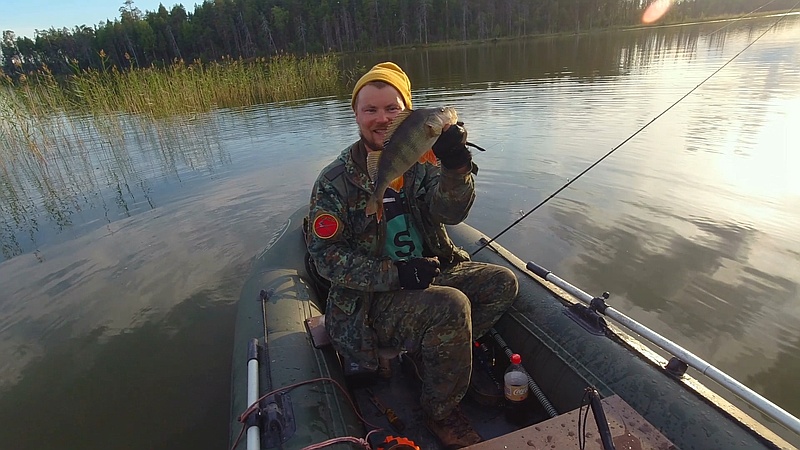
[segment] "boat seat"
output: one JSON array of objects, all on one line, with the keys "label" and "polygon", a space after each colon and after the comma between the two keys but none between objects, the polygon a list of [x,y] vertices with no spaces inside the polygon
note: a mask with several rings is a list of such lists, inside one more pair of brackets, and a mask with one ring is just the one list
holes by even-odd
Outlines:
[{"label": "boat seat", "polygon": [[331,345],[330,337],[325,326],[325,315],[314,316],[305,320],[305,323],[312,341],[313,346],[318,349]]},{"label": "boat seat", "polygon": [[[313,346],[318,349],[331,345],[331,340],[329,335],[325,326],[325,314],[306,319],[305,323],[312,341]],[[391,377],[391,360],[397,357],[400,353],[400,349],[390,348],[379,348],[378,353],[379,365],[378,374],[385,379]]]}]

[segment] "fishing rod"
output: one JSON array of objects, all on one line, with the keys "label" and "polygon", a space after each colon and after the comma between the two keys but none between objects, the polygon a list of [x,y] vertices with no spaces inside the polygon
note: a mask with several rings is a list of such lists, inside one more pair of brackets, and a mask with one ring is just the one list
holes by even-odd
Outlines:
[{"label": "fishing rod", "polygon": [[719,28],[718,28],[710,33],[706,34],[705,37],[711,36],[735,23],[744,18],[747,18],[752,15],[759,10],[764,8],[776,0],[770,0],[770,1],[758,7],[747,13],[741,15],[730,20],[726,24]]},{"label": "fishing rod", "polygon": [[[606,296],[596,298],[557,276],[547,269],[533,262],[528,262],[525,267],[538,276],[552,283],[570,294],[584,304],[589,305],[588,310],[611,318],[622,325],[645,338],[652,343],[668,352],[681,362],[695,369],[727,389],[789,429],[796,433],[800,434],[800,419],[799,419],[719,369],[684,348],[605,303]],[[668,371],[672,362],[665,367]]]},{"label": "fishing rod", "polygon": [[789,11],[782,15],[769,27],[752,41],[713,72],[661,112],[593,163],[563,185],[523,215],[492,238],[483,243],[478,249],[471,253],[471,256],[475,256],[481,250],[492,243],[531,214],[572,184],[611,155],[617,150],[644,130],[713,77],[758,41],[762,37],[778,25],[782,20],[796,9],[800,2],[798,0]]}]

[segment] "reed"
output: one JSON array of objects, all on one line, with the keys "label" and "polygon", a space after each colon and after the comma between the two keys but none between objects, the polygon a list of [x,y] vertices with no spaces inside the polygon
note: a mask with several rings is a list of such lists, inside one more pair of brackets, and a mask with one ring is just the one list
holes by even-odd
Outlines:
[{"label": "reed", "polygon": [[137,163],[143,161],[160,161],[159,167],[177,175],[183,165],[194,169],[211,166],[225,159],[224,152],[210,144],[217,133],[212,114],[203,114],[214,109],[300,99],[337,93],[345,80],[338,69],[339,61],[334,55],[299,58],[288,54],[267,59],[239,60],[228,59],[212,63],[176,61],[167,67],[120,71],[115,69],[79,71],[67,79],[56,79],[47,68],[21,76],[14,82],[0,71],[0,254],[7,259],[23,253],[29,245],[20,238],[35,240],[42,221],[60,230],[72,226],[73,215],[88,208],[102,207],[107,221],[130,214],[129,207],[135,196],[150,201],[147,177],[138,172]]},{"label": "reed", "polygon": [[313,56],[301,58],[290,55],[281,55],[270,58],[256,58],[251,60],[225,59],[219,62],[205,63],[196,60],[187,65],[182,61],[176,61],[168,67],[137,69],[121,72],[115,69],[104,72],[98,71],[86,71],[70,79],[66,91],[72,98],[72,103],[87,113],[96,114],[123,112],[160,117],[205,112],[215,108],[234,107],[328,95],[335,92],[341,81],[337,58],[331,55]]},{"label": "reed", "polygon": [[[116,67],[79,71],[65,80],[57,80],[46,67],[38,72],[20,76],[16,83],[0,72],[0,167],[20,156],[20,151],[44,160],[46,149],[53,149],[52,141],[72,132],[64,129],[62,116],[79,114],[93,117],[98,127],[112,134],[119,132],[118,114],[129,114],[157,119],[191,116],[218,108],[229,108],[335,94],[342,84],[343,76],[339,68],[339,58],[333,55],[299,57],[284,54],[269,58],[256,58],[248,60],[226,58],[218,62],[204,63],[196,60],[188,64],[178,59],[166,67],[136,68],[120,72]],[[105,63],[106,55],[101,50],[100,57]]]},{"label": "reed", "polygon": [[15,149],[25,149],[31,154],[39,158],[43,158],[43,149],[49,140],[49,124],[54,116],[58,114],[64,104],[68,102],[63,91],[47,69],[33,76],[34,80],[28,80],[32,77],[21,76],[18,85],[13,85],[8,77],[3,77],[3,86],[0,86],[0,164],[4,165],[15,158]]}]

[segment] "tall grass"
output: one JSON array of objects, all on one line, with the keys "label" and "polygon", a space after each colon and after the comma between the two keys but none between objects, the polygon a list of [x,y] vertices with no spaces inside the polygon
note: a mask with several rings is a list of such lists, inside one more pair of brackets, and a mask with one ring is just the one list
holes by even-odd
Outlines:
[{"label": "tall grass", "polygon": [[302,59],[291,55],[281,55],[269,59],[261,58],[246,61],[227,59],[220,62],[204,63],[197,61],[187,65],[180,60],[165,68],[148,68],[120,72],[115,69],[106,72],[88,71],[72,78],[67,89],[75,104],[86,112],[94,114],[118,111],[161,117],[208,111],[217,107],[232,107],[298,99],[335,93],[340,81],[338,59],[333,55],[311,56]]},{"label": "tall grass", "polygon": [[[214,109],[307,98],[337,93],[345,80],[338,69],[339,60],[334,56],[316,56],[304,58],[283,55],[268,59],[232,60],[210,63],[176,61],[168,67],[120,71],[116,69],[81,71],[66,79],[58,80],[46,69],[21,76],[15,83],[0,71],[0,254],[8,258],[23,252],[25,245],[17,239],[26,236],[33,242],[42,222],[52,223],[59,229],[71,226],[71,215],[86,208],[93,208],[98,195],[109,222],[116,206],[120,214],[127,214],[128,204],[133,198],[132,190],[139,186],[149,202],[146,176],[138,175],[134,159],[143,158],[177,174],[181,165],[193,168],[206,167],[223,158],[210,142],[217,131],[207,112]],[[100,192],[108,190],[118,193],[110,204]]]},{"label": "tall grass", "polygon": [[[185,117],[219,108],[243,106],[280,101],[293,100],[336,93],[342,82],[338,58],[332,55],[300,57],[281,55],[276,57],[245,60],[224,59],[220,62],[205,63],[197,61],[187,64],[179,60],[164,68],[148,68],[120,71],[116,69],[79,71],[65,80],[56,80],[47,68],[36,73],[21,76],[16,84],[8,76],[0,75],[0,167],[23,152],[44,159],[45,149],[51,148],[54,137],[63,137],[59,116],[76,114],[92,116],[100,127],[107,127],[110,134],[118,131],[118,121],[113,119],[119,113],[155,118]],[[101,60],[106,57],[101,50]]]}]

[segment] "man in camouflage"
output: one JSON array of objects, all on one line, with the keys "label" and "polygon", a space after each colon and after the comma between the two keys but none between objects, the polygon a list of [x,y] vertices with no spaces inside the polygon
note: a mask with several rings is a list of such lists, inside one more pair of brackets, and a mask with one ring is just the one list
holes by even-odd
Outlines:
[{"label": "man in camouflage", "polygon": [[460,124],[451,127],[439,138],[433,149],[442,167],[417,163],[404,174],[401,193],[388,188],[384,201],[384,221],[365,214],[367,201],[374,189],[366,168],[367,152],[382,151],[386,127],[399,112],[411,107],[410,82],[404,72],[394,63],[380,63],[360,79],[353,90],[352,101],[361,139],[344,150],[337,159],[322,171],[314,186],[310,202],[308,250],[320,275],[331,281],[325,318],[325,324],[335,347],[346,363],[362,369],[375,370],[378,365],[377,348],[390,348],[409,352],[421,363],[422,385],[421,404],[427,416],[426,424],[448,449],[471,445],[482,440],[457,406],[468,389],[471,374],[472,341],[485,334],[508,308],[516,296],[518,287],[515,275],[505,267],[470,261],[468,253],[454,246],[443,226],[465,220],[475,198],[474,173],[478,172],[465,145],[466,132]]}]

